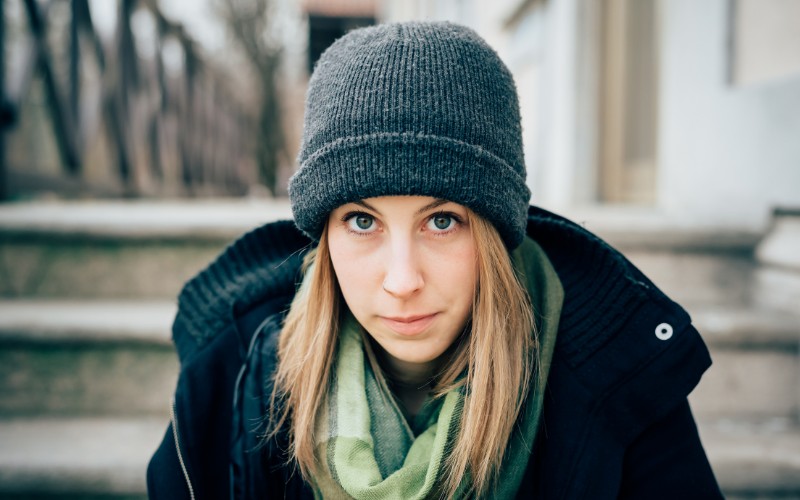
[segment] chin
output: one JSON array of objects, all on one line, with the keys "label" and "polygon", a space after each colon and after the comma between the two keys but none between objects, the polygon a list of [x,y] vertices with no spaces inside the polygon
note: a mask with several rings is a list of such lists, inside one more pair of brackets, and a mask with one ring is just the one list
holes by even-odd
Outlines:
[{"label": "chin", "polygon": [[398,360],[406,363],[421,364],[431,363],[438,359],[443,353],[437,352],[432,352],[424,350],[412,346],[409,348],[400,350],[396,349],[384,349],[387,354]]}]

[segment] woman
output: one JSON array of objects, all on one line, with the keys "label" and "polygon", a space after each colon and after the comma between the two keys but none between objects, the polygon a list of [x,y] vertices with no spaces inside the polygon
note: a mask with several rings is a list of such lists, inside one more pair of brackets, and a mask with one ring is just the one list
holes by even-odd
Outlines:
[{"label": "woman", "polygon": [[243,237],[183,289],[173,334],[182,364],[170,427],[147,472],[151,498],[663,498],[721,498],[700,441],[686,398],[711,361],[687,314],[618,253],[591,234],[559,216],[528,206],[517,95],[510,74],[494,52],[470,29],[447,23],[405,23],[355,30],[336,42],[321,58],[309,83],[300,167],[288,186],[295,220],[267,225]]}]

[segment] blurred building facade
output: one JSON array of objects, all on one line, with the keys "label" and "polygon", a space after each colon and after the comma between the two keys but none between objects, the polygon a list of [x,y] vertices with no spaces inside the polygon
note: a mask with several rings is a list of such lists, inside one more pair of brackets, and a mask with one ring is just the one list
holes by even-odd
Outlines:
[{"label": "blurred building facade", "polygon": [[650,207],[668,217],[711,226],[763,228],[774,207],[800,207],[800,112],[800,32],[796,28],[800,13],[800,3],[782,0],[711,0],[698,3],[690,0],[452,0],[384,0],[380,9],[381,20],[430,19],[451,20],[472,26],[495,47],[515,75],[522,107],[526,159],[534,202],[555,208],[602,204]]},{"label": "blurred building facade", "polygon": [[[292,172],[301,134],[304,86],[320,52],[345,31],[376,22],[415,19],[446,19],[472,26],[495,47],[514,73],[521,99],[526,159],[534,202],[556,209],[579,206],[616,205],[650,208],[670,218],[721,227],[763,228],[773,207],[800,207],[800,76],[800,34],[794,21],[800,17],[798,1],[786,0],[584,0],[272,0],[276,30],[284,48],[280,81],[287,153],[280,168],[278,186],[283,186]],[[117,2],[79,1],[87,14],[58,1],[48,11],[42,44],[50,49],[51,68],[66,108],[67,95],[79,126],[59,124],[51,115],[52,102],[43,79],[34,75],[28,87],[10,88],[40,67],[31,59],[20,68],[30,34],[23,1],[7,2],[5,9],[6,88],[25,97],[10,124],[5,123],[5,169],[24,174],[16,178],[29,183],[65,171],[64,144],[71,141],[80,158],[69,160],[105,193],[125,192],[116,180],[121,174],[132,192],[169,197],[186,191],[180,179],[189,179],[198,195],[241,193],[257,179],[249,152],[254,147],[241,131],[253,126],[246,113],[251,98],[241,60],[225,37],[209,1],[197,3],[175,0],[161,2],[165,17],[153,2]],[[80,93],[68,87],[70,51],[80,55]],[[105,43],[108,68],[91,43]],[[221,189],[203,187],[209,179],[229,186]],[[215,124],[209,116],[225,116],[226,125]],[[113,127],[114,112],[126,127]],[[187,101],[190,87],[195,103]],[[70,21],[80,13],[81,23]],[[56,183],[55,190],[70,186]]]}]

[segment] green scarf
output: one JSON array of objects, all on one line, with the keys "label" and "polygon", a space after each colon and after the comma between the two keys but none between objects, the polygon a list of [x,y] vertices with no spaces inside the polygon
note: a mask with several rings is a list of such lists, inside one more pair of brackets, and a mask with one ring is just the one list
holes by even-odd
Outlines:
[{"label": "green scarf", "polygon": [[[436,496],[446,454],[458,431],[464,399],[462,390],[452,390],[442,398],[429,400],[412,422],[408,422],[381,377],[376,377],[365,353],[362,329],[349,311],[343,318],[327,408],[322,418],[318,419],[316,449],[323,470],[314,478],[315,497],[329,499],[422,499]],[[512,255],[516,271],[531,296],[539,339],[536,363],[538,368],[521,415],[512,433],[495,490],[491,493],[491,498],[514,498],[528,464],[542,410],[545,383],[553,351],[563,297],[563,288],[544,252],[533,240],[527,238]],[[466,481],[459,498],[468,487]]]}]

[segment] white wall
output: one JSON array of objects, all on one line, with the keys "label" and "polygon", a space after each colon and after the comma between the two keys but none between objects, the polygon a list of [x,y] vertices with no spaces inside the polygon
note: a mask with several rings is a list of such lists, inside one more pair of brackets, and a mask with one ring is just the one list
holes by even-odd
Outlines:
[{"label": "white wall", "polygon": [[800,17],[800,3],[796,0],[737,0],[733,17],[736,31],[733,43],[735,58],[734,78],[737,83],[750,83],[766,81],[800,73]]},{"label": "white wall", "polygon": [[[737,85],[730,82],[729,54],[728,0],[660,0],[660,39],[658,151],[656,210],[674,222],[758,230],[767,223],[773,206],[800,207],[800,74],[757,84]],[[498,0],[497,9],[478,15],[482,1],[448,0],[428,3],[407,15],[418,18],[449,18],[470,24],[494,45],[515,74],[521,99],[527,161],[534,202],[558,210],[593,202],[597,179],[595,144],[597,131],[592,109],[596,108],[596,33],[587,28],[596,27],[599,13],[592,0],[563,0],[546,2],[531,10],[519,24],[506,32],[502,26],[503,15],[518,3],[511,0]],[[402,17],[396,9],[390,21]]]},{"label": "white wall", "polygon": [[767,221],[771,208],[777,205],[800,207],[800,75],[757,85],[735,86],[728,81],[728,2],[724,0],[661,0],[662,34],[658,201],[664,212],[684,218],[720,226],[759,228]]},{"label": "white wall", "polygon": [[[529,181],[533,195],[533,203],[557,210],[563,210],[575,202],[575,195],[577,175],[578,134],[577,111],[579,30],[578,18],[579,0],[548,1],[543,13],[544,19],[543,63],[540,76],[541,84],[540,108],[536,114],[540,131],[539,151],[534,151],[537,161],[529,165]],[[523,113],[532,111],[525,109]]]}]

